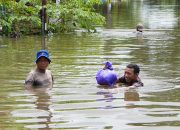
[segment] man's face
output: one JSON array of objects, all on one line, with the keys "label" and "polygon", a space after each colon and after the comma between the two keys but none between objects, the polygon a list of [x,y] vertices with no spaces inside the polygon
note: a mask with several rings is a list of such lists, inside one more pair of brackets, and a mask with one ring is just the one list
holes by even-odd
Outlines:
[{"label": "man's face", "polygon": [[125,78],[128,83],[133,81],[137,79],[137,74],[134,73],[134,69],[132,68],[126,68],[124,73],[125,77]]},{"label": "man's face", "polygon": [[48,67],[49,63],[48,59],[44,58],[46,57],[42,57],[38,59],[37,63],[37,67],[42,70],[44,70]]}]

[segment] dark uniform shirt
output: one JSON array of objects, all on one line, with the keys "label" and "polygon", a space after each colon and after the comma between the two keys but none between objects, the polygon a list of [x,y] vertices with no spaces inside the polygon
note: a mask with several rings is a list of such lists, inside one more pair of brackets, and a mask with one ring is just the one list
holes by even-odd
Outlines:
[{"label": "dark uniform shirt", "polygon": [[118,83],[122,83],[127,86],[143,87],[141,86],[145,85],[141,82],[141,80],[138,76],[137,80],[135,80],[131,82],[127,82],[125,78],[125,76],[123,76],[118,79]]}]

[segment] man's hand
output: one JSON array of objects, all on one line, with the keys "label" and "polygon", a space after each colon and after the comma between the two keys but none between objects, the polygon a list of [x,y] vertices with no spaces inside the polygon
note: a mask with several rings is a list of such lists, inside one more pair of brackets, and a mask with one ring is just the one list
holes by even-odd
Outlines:
[{"label": "man's hand", "polygon": [[33,88],[32,85],[25,85],[25,87],[27,90],[31,90]]},{"label": "man's hand", "polygon": [[135,89],[137,87],[133,86],[129,86],[124,89],[126,90]]}]

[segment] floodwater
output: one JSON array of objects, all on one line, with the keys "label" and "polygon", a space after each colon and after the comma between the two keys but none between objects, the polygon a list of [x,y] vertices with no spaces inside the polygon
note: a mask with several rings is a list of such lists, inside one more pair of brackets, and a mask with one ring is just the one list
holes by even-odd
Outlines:
[{"label": "floodwater", "polygon": [[[180,122],[180,67],[180,4],[179,0],[123,0],[120,2],[113,0],[111,4],[104,5],[100,11],[107,19],[107,23],[103,28],[99,27],[97,33],[86,33],[79,31],[73,33],[54,35],[46,38],[47,48],[50,53],[52,61],[49,67],[52,70],[55,80],[53,89],[49,91],[42,90],[28,91],[24,89],[24,80],[29,71],[35,67],[35,54],[37,50],[41,49],[41,38],[37,36],[25,36],[17,40],[0,37],[0,95],[0,129],[5,130],[26,130],[30,129],[35,130],[65,130],[109,130],[149,130],[153,129],[164,130],[179,130]],[[141,67],[140,77],[144,83],[144,87],[131,91],[126,91],[121,87],[109,89],[97,85],[95,78],[97,71],[103,67],[103,62],[108,60],[113,62],[115,70],[119,76],[123,75],[123,71],[128,63],[136,63]],[[141,35],[135,33],[135,26],[140,22],[144,24],[145,30]]]}]

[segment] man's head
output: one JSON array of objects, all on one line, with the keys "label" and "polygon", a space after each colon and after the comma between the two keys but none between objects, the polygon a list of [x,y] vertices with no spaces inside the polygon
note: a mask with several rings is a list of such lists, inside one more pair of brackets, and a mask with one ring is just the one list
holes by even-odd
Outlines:
[{"label": "man's head", "polygon": [[128,64],[126,67],[124,74],[125,78],[127,82],[131,82],[137,80],[140,70],[139,66],[135,64]]},{"label": "man's head", "polygon": [[49,57],[49,52],[46,50],[41,50],[37,52],[36,57],[36,64],[41,57],[45,57],[49,62],[50,64],[51,60]]},{"label": "man's head", "polygon": [[143,32],[143,28],[144,28],[142,24],[138,24],[136,27],[136,31]]},{"label": "man's head", "polygon": [[38,50],[36,57],[36,61],[37,67],[41,70],[45,70],[47,68],[51,61],[49,57],[49,54],[47,50],[40,50],[39,52]]}]

